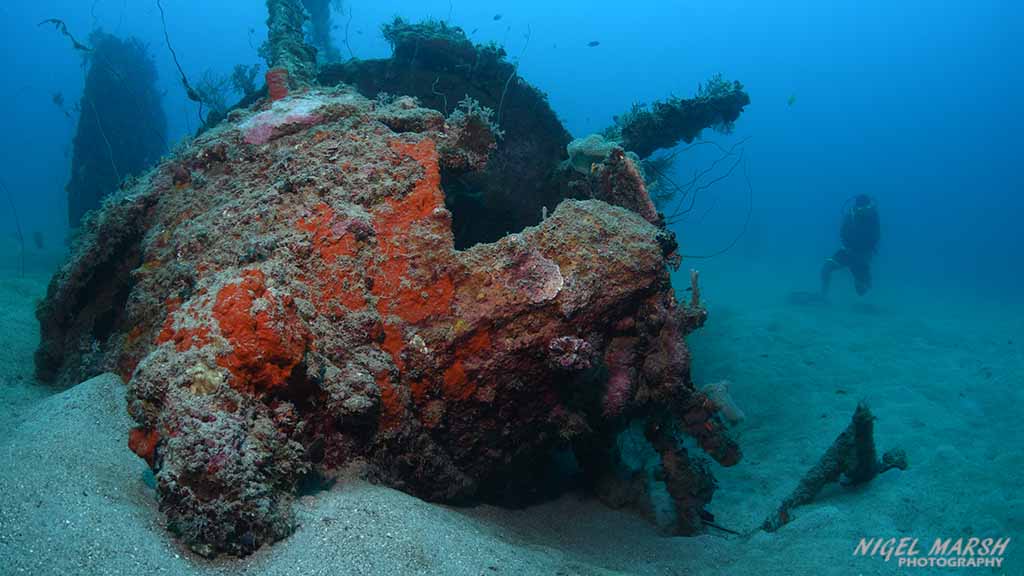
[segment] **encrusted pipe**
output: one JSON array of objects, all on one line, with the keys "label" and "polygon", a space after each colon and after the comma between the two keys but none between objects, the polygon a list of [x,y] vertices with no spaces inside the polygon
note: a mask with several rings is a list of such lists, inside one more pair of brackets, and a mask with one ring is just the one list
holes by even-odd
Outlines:
[{"label": "encrusted pipe", "polygon": [[267,0],[268,18],[268,69],[282,69],[287,72],[287,79],[292,90],[312,84],[317,74],[316,49],[304,42],[303,25],[307,17],[300,0]]}]

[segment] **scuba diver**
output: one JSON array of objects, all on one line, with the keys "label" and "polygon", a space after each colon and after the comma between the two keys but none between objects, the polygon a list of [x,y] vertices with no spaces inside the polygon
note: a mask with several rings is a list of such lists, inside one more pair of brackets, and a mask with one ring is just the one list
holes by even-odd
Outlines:
[{"label": "scuba diver", "polygon": [[857,295],[863,295],[871,288],[871,275],[870,262],[876,252],[880,237],[880,223],[878,211],[874,200],[866,194],[860,194],[853,198],[853,206],[845,212],[842,222],[840,236],[843,246],[830,258],[826,259],[821,272],[821,296],[827,295],[832,272],[844,268],[849,268],[853,276]]}]

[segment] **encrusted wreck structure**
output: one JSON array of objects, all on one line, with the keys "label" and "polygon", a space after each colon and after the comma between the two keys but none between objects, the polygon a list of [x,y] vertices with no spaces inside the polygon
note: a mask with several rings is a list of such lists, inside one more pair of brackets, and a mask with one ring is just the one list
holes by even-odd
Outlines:
[{"label": "encrusted wreck structure", "polygon": [[122,39],[98,30],[90,34],[88,41],[91,47],[81,47],[89,67],[80,101],[77,106],[78,115],[69,181],[66,185],[69,227],[77,227],[87,212],[99,208],[105,196],[116,190],[122,179],[132,175],[138,175],[152,167],[166,150],[166,121],[157,84],[156,68],[146,46],[136,38]]},{"label": "encrusted wreck structure", "polygon": [[[568,199],[550,189],[550,212],[534,224],[460,250],[456,245],[448,183],[471,177],[500,178],[492,163],[513,140],[510,127],[501,141],[497,112],[469,97],[444,112],[423,107],[410,95],[371,100],[349,86],[311,87],[283,83],[249,108],[241,108],[135,182],[91,220],[69,262],[56,274],[38,311],[43,339],[36,357],[39,378],[71,385],[96,372],[115,371],[127,382],[128,411],[137,423],[127,443],[151,467],[169,526],[196,552],[246,554],[293,531],[291,502],[303,478],[327,478],[354,466],[378,481],[431,500],[461,502],[498,498],[520,488],[560,450],[570,450],[593,486],[615,484],[623,476],[615,439],[632,421],[645,421],[645,436],[662,458],[661,474],[677,507],[677,532],[701,531],[715,483],[704,461],[682,447],[685,434],[722,465],[735,464],[741,455],[719,415],[719,405],[694,389],[685,337],[707,318],[697,296],[687,305],[676,301],[668,270],[679,263],[675,239],[662,225],[635,162],[621,147],[613,147],[585,173],[566,171],[588,198]],[[559,157],[568,139],[558,136]]]},{"label": "encrusted wreck structure", "polygon": [[[456,245],[460,248],[490,241],[539,222],[545,208],[551,209],[565,198],[589,198],[591,186],[567,169],[568,146],[573,140],[550,107],[545,94],[518,76],[518,66],[506,60],[506,51],[497,45],[473,45],[462,29],[440,22],[410,23],[397,18],[382,30],[394,49],[390,59],[353,60],[321,67],[317,78],[321,85],[349,84],[370,98],[382,93],[415,96],[422,105],[447,114],[459,100],[467,96],[495,111],[495,120],[502,132],[500,144],[486,167],[478,172],[454,176],[442,175],[448,207],[453,211]],[[701,88],[693,99],[670,99],[648,107],[636,105],[605,131],[613,144],[643,160],[659,148],[668,148],[681,141],[690,142],[707,128],[731,126],[750,101],[741,84],[716,77]],[[591,161],[599,163],[608,151]]]}]

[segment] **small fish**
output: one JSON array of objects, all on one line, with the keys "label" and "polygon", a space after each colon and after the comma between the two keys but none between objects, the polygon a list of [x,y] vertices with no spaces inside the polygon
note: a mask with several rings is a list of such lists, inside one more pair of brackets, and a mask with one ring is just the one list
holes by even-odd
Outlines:
[{"label": "small fish", "polygon": [[472,35],[476,34],[479,29],[478,28],[474,28],[470,33],[470,35]]},{"label": "small fish", "polygon": [[44,241],[44,237],[41,231],[37,230],[33,232],[33,241],[35,246],[38,250],[42,250],[45,244]]},{"label": "small fish", "polygon": [[494,21],[499,21],[502,19],[503,15],[499,13],[494,15],[493,18]]},{"label": "small fish", "polygon": [[595,40],[588,43],[587,46],[592,48],[600,45],[600,41],[597,41]]},{"label": "small fish", "polygon": [[792,107],[795,103],[797,98],[796,97],[795,93],[791,94],[787,100],[787,105],[788,107]]}]

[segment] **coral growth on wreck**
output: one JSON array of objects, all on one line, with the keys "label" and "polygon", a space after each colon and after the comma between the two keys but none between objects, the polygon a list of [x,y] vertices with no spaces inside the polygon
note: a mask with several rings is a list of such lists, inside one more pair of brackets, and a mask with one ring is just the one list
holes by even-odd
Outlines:
[{"label": "coral growth on wreck", "polygon": [[328,479],[350,470],[429,500],[521,502],[557,455],[572,451],[585,485],[609,503],[644,505],[645,489],[625,470],[616,437],[635,422],[660,460],[659,473],[676,508],[675,532],[691,534],[702,530],[715,483],[705,459],[684,449],[684,435],[722,465],[736,464],[741,454],[720,415],[724,402],[694,389],[685,337],[706,321],[694,272],[690,304],[677,303],[668,273],[680,260],[675,239],[648,194],[637,159],[713,125],[735,121],[748,99],[739,86],[717,83],[691,100],[674,100],[621,125],[616,138],[575,147],[541,92],[522,81],[500,47],[472,45],[462,30],[439,21],[413,25],[397,19],[383,30],[394,56],[319,67],[315,49],[302,40],[306,13],[299,0],[268,0],[267,97],[252,92],[219,123],[120,192],[91,220],[37,310],[42,336],[36,359],[38,377],[69,386],[101,371],[115,371],[127,384],[128,411],[137,424],[126,443],[155,473],[159,502],[171,529],[198,554],[246,554],[294,529],[291,504],[300,483]]},{"label": "coral growth on wreck", "polygon": [[[733,464],[740,456],[711,403],[692,387],[684,336],[704,322],[704,310],[676,303],[668,275],[676,244],[648,211],[650,202],[633,162],[619,150],[603,161],[592,200],[563,202],[537,226],[463,251],[456,250],[440,172],[479,169],[496,143],[488,112],[469,102],[448,118],[405,97],[377,103],[345,89],[305,91],[230,113],[228,119],[141,179],[95,218],[71,259],[55,277],[39,310],[43,341],[36,358],[40,377],[73,383],[98,370],[113,369],[128,383],[128,410],[137,423],[128,444],[155,471],[160,505],[172,529],[197,552],[244,554],[290,533],[295,486],[309,474],[327,476],[356,465],[372,478],[434,501],[468,501],[506,492],[560,449],[573,448],[585,473],[615,481],[616,433],[637,417],[657,422],[648,435],[662,455],[667,482],[680,507],[680,531],[693,532],[714,487],[699,457],[686,454],[675,437],[686,432],[722,464]],[[700,478],[700,491],[688,490],[690,478]]]},{"label": "coral growth on wreck", "polygon": [[456,247],[463,248],[479,242],[491,242],[504,235],[538,223],[545,209],[552,209],[565,198],[590,199],[589,190],[565,184],[575,175],[565,173],[567,169],[587,173],[594,162],[599,163],[614,146],[645,159],[660,148],[670,148],[680,141],[690,142],[708,127],[728,129],[751,100],[740,84],[727,82],[716,76],[700,87],[694,99],[672,98],[649,107],[637,106],[606,131],[607,140],[574,141],[551,108],[544,93],[519,76],[517,66],[507,60],[505,50],[495,45],[474,45],[461,28],[438,21],[411,23],[398,18],[383,27],[383,34],[394,50],[390,59],[354,60],[322,66],[317,81],[324,86],[345,83],[371,99],[383,93],[415,96],[422,105],[448,114],[453,103],[467,96],[496,112],[494,120],[505,133],[486,168],[453,178],[442,172],[447,206],[453,212]]},{"label": "coral growth on wreck", "polygon": [[382,93],[414,96],[424,106],[448,115],[459,101],[467,97],[494,111],[494,120],[504,134],[485,169],[455,177],[442,173],[448,208],[452,211],[456,246],[460,248],[491,241],[539,222],[542,206],[553,208],[563,198],[547,182],[565,156],[565,146],[572,139],[549,105],[545,94],[518,77],[516,66],[507,61],[505,50],[493,44],[475,45],[461,28],[438,21],[413,23],[397,18],[383,27],[383,36],[393,48],[392,57],[384,59],[362,59],[322,66],[317,79],[323,85],[349,84],[365,96],[373,98]]}]

